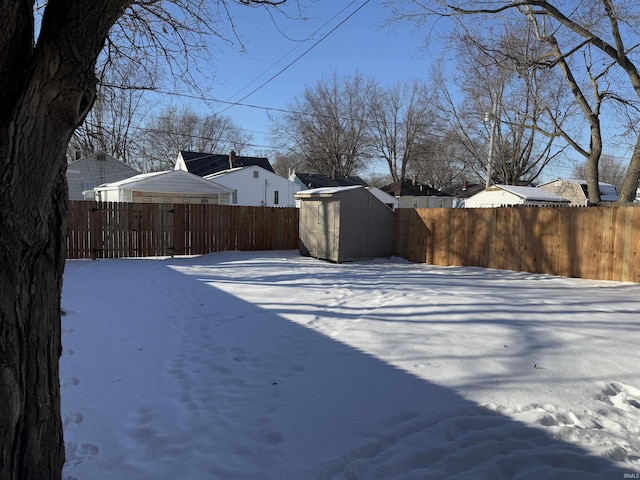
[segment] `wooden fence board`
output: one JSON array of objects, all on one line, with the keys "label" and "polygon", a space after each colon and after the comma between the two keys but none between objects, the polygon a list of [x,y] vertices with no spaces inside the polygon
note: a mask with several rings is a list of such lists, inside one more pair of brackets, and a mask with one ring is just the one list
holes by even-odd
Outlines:
[{"label": "wooden fence board", "polygon": [[394,254],[412,261],[437,265],[463,265],[526,271],[594,279],[640,282],[640,207],[628,206],[615,207],[522,207],[487,209],[400,209],[396,211]]},{"label": "wooden fence board", "polygon": [[[396,211],[394,247],[394,254],[410,261],[440,265],[464,265],[527,271],[585,278],[640,282],[640,208],[632,206],[619,207],[564,208],[528,207],[489,209],[400,209]],[[105,203],[70,201],[68,213],[67,258],[114,258],[140,256],[193,255],[225,250],[249,250],[298,249],[298,210],[294,208],[248,207],[214,205]]]},{"label": "wooden fence board", "polygon": [[70,201],[68,215],[67,258],[109,258],[203,254],[223,250],[298,249],[298,210],[294,208],[246,207],[197,204],[155,204]]}]

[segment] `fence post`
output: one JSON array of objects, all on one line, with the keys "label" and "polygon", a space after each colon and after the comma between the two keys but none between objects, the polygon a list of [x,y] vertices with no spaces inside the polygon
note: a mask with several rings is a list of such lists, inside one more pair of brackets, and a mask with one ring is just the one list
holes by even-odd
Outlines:
[{"label": "fence post", "polygon": [[103,254],[104,238],[102,215],[103,202],[97,202],[91,207],[90,214],[90,228],[91,232],[90,237],[90,244],[91,258],[93,259],[102,258]]}]

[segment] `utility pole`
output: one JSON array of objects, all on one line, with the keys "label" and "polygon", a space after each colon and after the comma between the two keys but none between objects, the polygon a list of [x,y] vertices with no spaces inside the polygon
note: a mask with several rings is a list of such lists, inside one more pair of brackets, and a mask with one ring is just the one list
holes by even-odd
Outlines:
[{"label": "utility pole", "polygon": [[485,190],[488,190],[491,185],[491,180],[493,157],[494,144],[494,140],[497,124],[497,95],[495,94],[491,97],[493,98],[492,113],[485,113],[485,122],[490,121],[491,122],[490,129],[489,148],[487,164],[487,174]]}]

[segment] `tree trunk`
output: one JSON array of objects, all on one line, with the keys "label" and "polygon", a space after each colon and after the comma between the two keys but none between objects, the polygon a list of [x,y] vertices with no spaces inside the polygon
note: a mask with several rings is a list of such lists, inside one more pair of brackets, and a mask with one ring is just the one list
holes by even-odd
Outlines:
[{"label": "tree trunk", "polygon": [[619,195],[618,204],[632,203],[636,196],[639,182],[640,180],[640,136],[639,136],[636,143]]},{"label": "tree trunk", "polygon": [[[60,302],[64,256],[63,244],[66,207],[66,192],[63,169],[59,169],[59,179],[51,195],[44,195],[26,209],[10,189],[4,189],[1,198],[0,230],[2,234],[0,242],[0,318],[1,322],[0,355],[0,401],[3,411],[0,417],[0,478],[4,480],[55,479],[60,477],[64,461],[63,435],[60,412],[59,361],[61,346]],[[5,161],[2,169],[10,168]]]},{"label": "tree trunk", "polygon": [[589,153],[587,160],[587,182],[588,204],[593,205],[597,205],[601,202],[599,182],[599,164],[602,151],[602,143],[599,118],[594,115],[590,119],[591,139]]},{"label": "tree trunk", "polygon": [[66,146],[79,118],[83,117],[90,103],[91,89],[83,90],[83,85],[68,86],[68,75],[51,76],[46,73],[57,72],[59,65],[52,59],[34,72],[15,107],[13,117],[0,125],[0,261],[0,315],[1,319],[0,358],[0,403],[3,409],[0,415],[0,480],[60,479],[64,460],[63,433],[60,413],[59,360],[61,352],[61,292],[66,234]]},{"label": "tree trunk", "polygon": [[47,3],[37,45],[33,46],[33,19],[29,14],[33,4],[21,2],[19,12],[0,5],[0,14],[5,14],[6,25],[14,25],[11,36],[0,36],[0,78],[5,86],[0,92],[0,480],[60,480],[64,461],[63,432],[60,411],[59,359],[61,352],[61,292],[66,234],[66,148],[73,131],[86,115],[95,97],[95,63],[110,27],[122,12],[123,0],[84,1],[61,0]]}]

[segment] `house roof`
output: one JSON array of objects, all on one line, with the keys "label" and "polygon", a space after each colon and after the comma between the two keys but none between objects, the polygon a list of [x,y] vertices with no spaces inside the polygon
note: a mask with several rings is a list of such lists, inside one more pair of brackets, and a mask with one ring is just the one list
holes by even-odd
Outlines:
[{"label": "house roof", "polygon": [[406,196],[446,196],[446,194],[427,185],[409,180],[402,180],[390,184],[380,188],[383,191],[395,197]]},{"label": "house roof", "polygon": [[[229,161],[229,155],[223,154],[215,154],[199,152],[179,151],[185,163],[188,172],[202,177],[225,170],[228,170],[230,166]],[[274,172],[273,168],[267,158],[261,157],[235,156],[235,167],[256,165],[268,171]]]},{"label": "house roof", "polygon": [[[614,202],[618,200],[618,190],[616,186],[612,184],[601,182],[599,182],[599,189],[600,193],[601,201],[608,202]],[[587,199],[588,195],[587,186],[587,181],[582,179],[571,179],[559,178],[557,179],[540,185],[540,186],[549,185],[558,182],[574,183],[575,184],[580,185]]]},{"label": "house roof", "polygon": [[490,189],[501,189],[526,200],[533,201],[555,202],[562,203],[569,203],[569,200],[539,188],[535,187],[527,187],[507,185],[494,185]]},{"label": "house roof", "polygon": [[463,199],[468,198],[485,189],[485,185],[479,184],[465,183],[460,184],[451,186],[443,189],[443,193],[453,197]]},{"label": "house roof", "polygon": [[305,173],[301,173],[295,172],[295,175],[300,182],[310,189],[328,187],[353,186],[353,185],[368,186],[368,185],[363,179],[358,176],[339,176],[331,177],[323,174]]},{"label": "house roof", "polygon": [[101,185],[99,188],[110,189],[118,189],[122,188],[130,190],[137,190],[161,192],[197,192],[201,193],[214,192],[225,192],[229,191],[227,188],[211,181],[206,180],[198,176],[182,170],[172,170],[142,174],[120,181]]},{"label": "house roof", "polygon": [[[223,170],[215,173],[204,176],[203,178],[207,180],[213,180],[217,179],[240,172],[246,169],[260,169],[264,170],[264,168],[260,166],[256,165],[245,166],[237,167],[230,169]],[[265,172],[271,176],[281,177],[272,171],[266,170]]]}]

